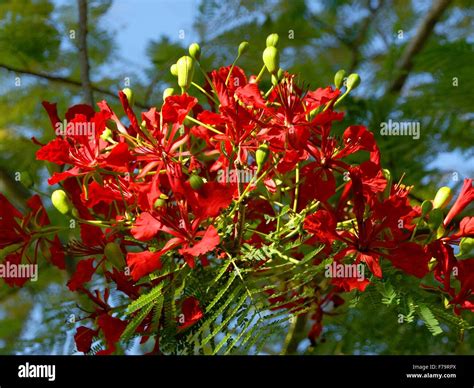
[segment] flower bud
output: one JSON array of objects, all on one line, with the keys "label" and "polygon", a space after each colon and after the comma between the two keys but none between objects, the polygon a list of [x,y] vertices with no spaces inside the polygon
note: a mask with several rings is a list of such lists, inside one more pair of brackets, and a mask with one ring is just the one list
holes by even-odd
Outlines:
[{"label": "flower bud", "polygon": [[134,96],[133,91],[129,88],[125,88],[121,91],[126,95],[128,102],[131,107],[134,105]]},{"label": "flower bud", "polygon": [[431,201],[427,200],[425,200],[421,205],[421,216],[424,217],[433,209],[433,205]]},{"label": "flower bud", "polygon": [[70,201],[65,191],[63,190],[56,190],[52,193],[51,198],[51,200],[53,205],[60,213],[64,214],[68,214],[73,208],[73,206]]},{"label": "flower bud", "polygon": [[437,259],[433,257],[432,257],[428,264],[429,271],[431,271],[435,269],[438,263]]},{"label": "flower bud", "polygon": [[337,71],[334,77],[334,83],[336,88],[340,89],[341,85],[342,86],[344,78],[346,74],[345,70],[344,70],[340,69],[342,70]]},{"label": "flower bud", "polygon": [[435,208],[430,212],[429,216],[429,220],[428,220],[430,228],[433,230],[437,230],[438,228],[441,224],[443,220],[443,213],[441,209],[437,209]]},{"label": "flower bud", "polygon": [[155,200],[154,204],[154,208],[156,209],[162,207],[166,205],[166,201],[169,197],[164,194],[160,194],[160,196]]},{"label": "flower bud", "polygon": [[111,137],[112,133],[111,129],[110,129],[106,127],[100,136],[100,138],[101,138],[105,141],[106,141]]},{"label": "flower bud", "polygon": [[460,241],[459,247],[460,249],[460,253],[461,255],[468,254],[472,251],[474,250],[474,238],[470,237],[463,237]]},{"label": "flower bud", "polygon": [[119,269],[120,269],[124,266],[125,262],[124,256],[119,244],[118,244],[114,242],[111,242],[107,243],[104,249],[104,254],[107,260],[115,267]]},{"label": "flower bud", "polygon": [[194,68],[194,60],[188,56],[184,56],[179,59],[177,63],[178,85],[185,90],[188,89],[191,84],[193,78]]},{"label": "flower bud", "polygon": [[178,75],[178,71],[177,64],[174,64],[170,67],[170,71],[173,76],[177,76]]},{"label": "flower bud", "polygon": [[278,43],[279,39],[279,35],[275,33],[273,33],[269,35],[266,40],[266,47],[276,47]]},{"label": "flower bud", "polygon": [[192,43],[189,47],[189,53],[191,57],[192,58],[197,61],[199,61],[200,60],[201,50],[200,46],[196,43]]},{"label": "flower bud", "polygon": [[360,77],[357,73],[353,73],[349,75],[346,82],[346,86],[348,91],[355,89],[360,83]]},{"label": "flower bud", "polygon": [[264,165],[267,161],[269,157],[270,150],[267,144],[261,144],[257,150],[256,153],[257,173],[260,172]]},{"label": "flower bud", "polygon": [[438,228],[436,232],[436,239],[440,239],[444,236],[446,231],[443,225],[441,224]]},{"label": "flower bud", "polygon": [[433,202],[433,207],[436,209],[440,208],[441,209],[445,208],[449,203],[451,201],[452,197],[453,196],[452,191],[449,187],[445,186],[440,188],[436,194],[434,199]]},{"label": "flower bud", "polygon": [[249,46],[249,42],[245,41],[241,42],[238,48],[238,55],[239,57],[245,53],[247,52]]},{"label": "flower bud", "polygon": [[165,101],[167,97],[172,96],[174,92],[174,88],[166,88],[163,92],[163,101]]},{"label": "flower bud", "polygon": [[269,73],[273,74],[277,74],[277,73],[279,69],[279,54],[278,49],[273,46],[270,46],[265,49],[263,53],[263,61]]},{"label": "flower bud", "polygon": [[190,185],[192,189],[196,191],[199,190],[200,190],[204,183],[203,179],[198,175],[196,174],[192,174],[189,180]]}]

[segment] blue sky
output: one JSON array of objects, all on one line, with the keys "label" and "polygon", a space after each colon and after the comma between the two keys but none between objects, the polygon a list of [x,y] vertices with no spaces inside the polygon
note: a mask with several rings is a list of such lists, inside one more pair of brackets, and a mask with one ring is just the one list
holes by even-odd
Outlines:
[{"label": "blue sky", "polygon": [[121,55],[128,65],[136,66],[136,70],[145,68],[148,63],[146,56],[146,47],[149,42],[165,35],[176,41],[180,40],[180,30],[184,31],[183,44],[187,45],[197,40],[197,36],[192,27],[200,0],[115,0],[111,8],[104,18],[105,26],[116,32],[115,36],[117,44],[120,49]]}]

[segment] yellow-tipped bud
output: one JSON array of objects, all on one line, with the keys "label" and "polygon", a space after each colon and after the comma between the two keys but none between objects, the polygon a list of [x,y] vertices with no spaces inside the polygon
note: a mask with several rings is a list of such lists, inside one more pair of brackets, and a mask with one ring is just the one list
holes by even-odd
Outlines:
[{"label": "yellow-tipped bud", "polygon": [[244,41],[242,42],[241,42],[238,48],[238,55],[239,57],[248,51],[249,43],[250,42]]},{"label": "yellow-tipped bud", "polygon": [[51,198],[51,200],[53,205],[60,213],[64,214],[68,214],[73,208],[73,206],[64,190],[56,190],[52,193]]},{"label": "yellow-tipped bud", "polygon": [[269,35],[266,40],[266,47],[276,47],[278,43],[279,39],[279,35],[275,33],[273,33]]},{"label": "yellow-tipped bud", "polygon": [[279,69],[279,54],[278,49],[273,46],[270,46],[265,49],[263,53],[263,61],[269,73],[273,74],[277,74],[277,73]]},{"label": "yellow-tipped bud", "polygon": [[163,92],[163,101],[165,101],[167,97],[168,97],[174,94],[174,88],[166,88]]},{"label": "yellow-tipped bud", "polygon": [[125,88],[121,91],[126,95],[129,105],[132,106],[134,105],[134,96],[133,91],[129,88]]},{"label": "yellow-tipped bud", "polygon": [[440,209],[444,208],[448,205],[451,200],[453,195],[452,192],[451,188],[450,188],[446,186],[440,188],[436,194],[434,199],[433,202],[433,207],[436,209],[440,208]]},{"label": "yellow-tipped bud", "polygon": [[173,76],[177,76],[178,75],[178,71],[177,64],[173,64],[170,68],[170,72]]},{"label": "yellow-tipped bud", "polygon": [[361,82],[360,77],[357,73],[353,73],[348,76],[346,83],[347,90],[350,90],[348,91],[355,89],[360,83]]},{"label": "yellow-tipped bud", "polygon": [[104,141],[107,141],[110,137],[111,139],[112,133],[111,129],[110,129],[106,127],[100,136]]},{"label": "yellow-tipped bud", "polygon": [[189,56],[183,56],[178,60],[177,65],[178,85],[183,89],[187,90],[191,84],[193,78],[194,70],[194,60]]},{"label": "yellow-tipped bud", "polygon": [[198,43],[192,43],[189,47],[189,53],[191,57],[195,60],[199,62],[201,53],[201,49]]},{"label": "yellow-tipped bud", "polygon": [[260,145],[256,152],[256,154],[257,172],[260,172],[264,165],[267,161],[269,157],[270,151],[268,145],[264,143]]},{"label": "yellow-tipped bud", "polygon": [[334,83],[336,88],[340,89],[341,85],[342,86],[344,78],[346,74],[346,71],[341,69],[337,72],[336,73],[334,77]]}]

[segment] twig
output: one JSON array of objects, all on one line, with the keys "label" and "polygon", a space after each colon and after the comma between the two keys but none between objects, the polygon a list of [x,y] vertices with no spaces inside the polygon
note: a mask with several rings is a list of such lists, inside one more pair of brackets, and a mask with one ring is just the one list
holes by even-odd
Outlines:
[{"label": "twig", "polygon": [[452,0],[437,0],[421,22],[414,37],[406,47],[396,67],[395,72],[398,76],[392,82],[388,90],[392,93],[398,93],[403,87],[409,74],[412,69],[414,64],[413,62],[414,58],[422,49],[425,45],[436,24],[440,19],[444,12],[452,2]]},{"label": "twig", "polygon": [[82,84],[83,91],[85,100],[92,106],[94,105],[94,101],[91,83],[90,78],[90,67],[88,55],[87,44],[87,37],[88,29],[87,24],[88,14],[88,7],[87,0],[77,0],[78,7],[79,13],[79,18],[78,22],[79,26],[78,36],[79,60],[80,69]]}]

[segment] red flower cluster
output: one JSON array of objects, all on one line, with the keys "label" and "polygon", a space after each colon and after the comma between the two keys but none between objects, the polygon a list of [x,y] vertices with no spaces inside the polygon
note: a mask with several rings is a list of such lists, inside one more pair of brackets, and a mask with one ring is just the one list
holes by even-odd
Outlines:
[{"label": "red flower cluster", "polygon": [[[441,206],[426,200],[422,207],[411,205],[409,198],[410,188],[391,182],[389,174],[381,168],[380,154],[372,133],[364,126],[350,126],[338,137],[333,130],[333,122],[343,120],[343,113],[334,111],[334,105],[341,97],[340,89],[329,87],[306,92],[296,85],[294,75],[287,73],[274,75],[276,81],[268,92],[260,90],[260,77],[248,77],[240,67],[230,66],[209,72],[203,90],[208,99],[207,106],[185,92],[167,96],[160,109],[155,107],[137,116],[125,92],[118,93],[126,116],[122,121],[105,101],[98,103],[98,112],[88,105],[75,105],[64,115],[73,130],[58,136],[38,150],[36,158],[56,164],[59,168],[48,181],[50,185],[60,184],[66,195],[56,206],[75,219],[80,226],[80,240],[61,243],[54,229],[52,239],[45,238],[49,219],[37,195],[28,202],[30,212],[23,216],[1,195],[0,249],[11,248],[4,260],[17,263],[23,260],[36,262],[39,248],[58,267],[64,269],[64,253],[77,260],[76,269],[68,283],[69,289],[86,295],[95,307],[83,317],[94,322],[94,328],[80,326],[75,337],[78,351],[88,352],[95,337],[102,333],[107,347],[103,354],[114,352],[127,323],[115,315],[109,296],[114,287],[133,301],[163,280],[154,274],[167,264],[207,267],[227,256],[238,258],[243,242],[259,247],[264,243],[264,237],[279,228],[274,218],[279,205],[288,204],[294,213],[306,214],[302,227],[290,239],[305,245],[323,244],[324,248],[314,259],[315,266],[330,256],[338,264],[365,264],[375,278],[383,278],[383,265],[391,265],[409,275],[423,280],[431,273],[458,313],[463,309],[474,311],[474,258],[458,260],[452,248],[463,238],[474,237],[474,217],[464,217],[459,224],[454,218],[474,199],[472,180],[466,179],[462,192],[443,221]],[[316,339],[321,332],[325,307],[331,301],[335,307],[345,302],[339,294],[356,289],[363,292],[370,283],[369,276],[361,280],[353,277],[332,277],[329,288],[314,303],[314,326],[309,336]],[[183,321],[177,319],[179,331],[187,330],[205,315],[198,299],[190,295],[181,302]],[[135,330],[145,341],[152,335],[149,314]],[[61,122],[54,104],[44,103],[54,128]],[[101,275],[108,285],[101,294],[93,284],[94,275]],[[11,285],[22,285],[24,280],[6,280]],[[34,257],[29,257],[27,247],[35,245]],[[87,135],[73,128],[93,128]],[[236,179],[222,179],[230,170]]]}]

